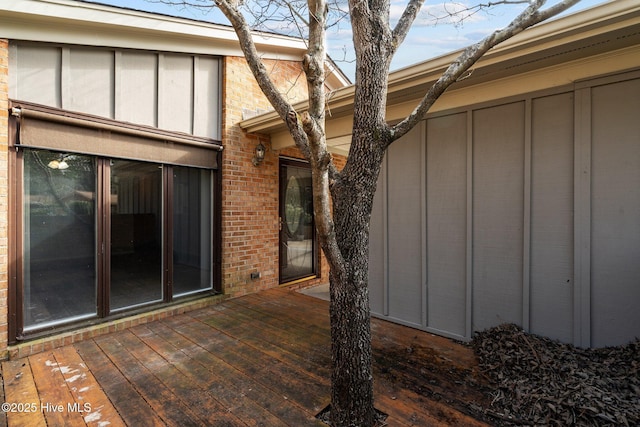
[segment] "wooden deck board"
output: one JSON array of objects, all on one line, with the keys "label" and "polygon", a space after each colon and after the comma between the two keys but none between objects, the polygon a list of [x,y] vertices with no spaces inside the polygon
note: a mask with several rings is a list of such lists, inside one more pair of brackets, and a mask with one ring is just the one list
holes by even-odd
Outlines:
[{"label": "wooden deck board", "polygon": [[[286,424],[255,402],[248,398],[232,383],[225,381],[208,370],[205,366],[190,358],[186,354],[163,338],[163,332],[157,334],[156,325],[152,329],[138,328],[133,333],[139,333],[144,330],[144,335],[140,338],[176,368],[195,389],[201,390],[205,399],[213,399],[219,403],[219,411],[225,411],[239,420],[243,420],[247,425],[256,426],[286,426]],[[208,410],[213,410],[209,406],[207,400],[201,405]],[[164,333],[171,334],[170,330]]]},{"label": "wooden deck board", "polygon": [[226,334],[218,334],[215,344],[210,341],[213,328],[201,322],[194,322],[188,330],[187,334],[202,344],[204,348],[211,352],[215,352],[217,356],[236,369],[247,375],[260,381],[262,385],[305,408],[309,408],[316,413],[323,409],[326,404],[326,396],[328,396],[328,385],[319,384],[316,379],[297,367],[285,364],[270,357],[257,349]]},{"label": "wooden deck board", "polygon": [[95,342],[91,340],[78,343],[74,345],[90,370],[119,413],[124,423],[129,426],[147,426],[156,427],[166,425],[138,392],[131,383]]},{"label": "wooden deck board", "polygon": [[134,386],[138,392],[154,411],[167,425],[176,426],[192,426],[205,425],[204,421],[195,414],[167,387],[157,378],[155,374],[140,362],[121,341],[125,341],[121,336],[131,332],[125,331],[119,334],[114,334],[95,340],[98,344],[125,376]]},{"label": "wooden deck board", "polygon": [[[255,322],[251,315],[237,310],[230,309],[225,311],[217,312],[215,317],[206,319],[205,323],[217,328],[221,328],[221,321],[230,324],[225,329],[226,333],[256,348],[281,362],[291,364],[305,371],[319,381],[323,381],[330,376],[330,340],[327,334],[313,334],[303,330],[292,331],[282,328],[277,323],[264,319],[265,321]],[[304,341],[301,337],[305,337]]]},{"label": "wooden deck board", "polygon": [[[210,351],[205,348],[206,344],[201,345],[193,343],[194,339],[204,343],[208,340],[190,330],[187,322],[173,323],[173,319],[167,319],[159,324],[168,324],[166,332],[156,330],[167,340],[180,348],[192,362],[202,366],[215,383],[220,393],[238,393],[266,410],[280,419],[286,424],[292,426],[317,425],[316,421],[310,413],[262,384],[261,380],[245,374],[218,356],[218,350]],[[182,343],[180,337],[192,343]],[[176,327],[175,331],[171,332],[171,326]]]},{"label": "wooden deck board", "polygon": [[[324,426],[314,417],[330,402],[330,344],[327,302],[284,289],[272,289],[180,315],[167,318],[22,359],[2,363],[3,394],[7,402],[48,402],[52,404],[90,404],[92,413],[67,411],[59,412],[9,413],[4,424],[0,413],[0,426],[94,425],[97,418],[114,426],[307,426]],[[454,370],[473,362],[473,355],[450,341],[408,328],[372,319],[376,406],[388,415],[387,426],[484,425],[428,396],[406,388],[408,381],[421,381],[405,375],[421,376],[420,368],[411,370],[401,353],[408,351],[424,351],[430,345],[439,358],[450,360]],[[438,393],[438,384],[427,384],[430,394]]]},{"label": "wooden deck board", "polygon": [[2,362],[2,375],[4,379],[4,388],[6,403],[11,404],[10,409],[7,413],[7,421],[9,426],[36,427],[46,425],[44,414],[40,409],[40,400],[29,361],[27,358]]},{"label": "wooden deck board", "polygon": [[73,346],[67,346],[56,349],[52,352],[74,399],[73,406],[67,409],[81,413],[86,424],[90,426],[102,426],[107,419],[110,427],[116,427],[125,426],[117,411],[77,351]]}]

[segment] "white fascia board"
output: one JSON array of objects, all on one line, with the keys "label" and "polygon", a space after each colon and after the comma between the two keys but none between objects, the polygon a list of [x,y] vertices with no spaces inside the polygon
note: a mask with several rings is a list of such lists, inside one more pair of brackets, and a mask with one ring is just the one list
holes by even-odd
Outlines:
[{"label": "white fascia board", "polygon": [[[229,26],[161,15],[115,7],[69,0],[1,0],[0,5],[0,37],[18,40],[43,41],[58,43],[70,43],[127,48],[159,50],[209,54],[242,56],[235,31]],[[299,60],[306,47],[302,40],[274,34],[254,33],[254,39],[258,49],[265,57],[286,60]]]}]

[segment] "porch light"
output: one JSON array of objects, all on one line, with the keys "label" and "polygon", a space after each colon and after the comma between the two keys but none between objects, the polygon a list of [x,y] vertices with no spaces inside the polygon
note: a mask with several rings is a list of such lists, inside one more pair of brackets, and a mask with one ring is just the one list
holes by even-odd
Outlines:
[{"label": "porch light", "polygon": [[262,143],[260,143],[256,146],[255,151],[255,155],[252,160],[252,162],[254,166],[258,166],[261,164],[265,157],[266,148],[265,147]]}]

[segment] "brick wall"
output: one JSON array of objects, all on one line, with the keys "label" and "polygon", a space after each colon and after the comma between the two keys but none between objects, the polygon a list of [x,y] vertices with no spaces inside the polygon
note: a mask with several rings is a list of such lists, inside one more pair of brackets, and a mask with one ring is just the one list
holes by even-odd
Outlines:
[{"label": "brick wall", "polygon": [[[222,272],[223,290],[227,295],[236,296],[277,286],[279,269],[278,259],[279,227],[278,212],[279,156],[303,158],[296,148],[274,151],[271,147],[267,136],[245,134],[237,125],[242,119],[242,111],[251,111],[272,109],[260,90],[243,57],[226,57],[225,62],[224,96],[223,105],[223,143],[225,147],[223,152],[222,201]],[[307,98],[306,82],[298,62],[267,61],[266,65],[277,86],[291,103]],[[264,162],[258,167],[252,165],[255,147],[261,141],[267,148]],[[320,279],[296,285],[305,286],[328,281],[328,271],[326,262],[322,256]],[[251,280],[251,272],[260,272],[261,279]]]},{"label": "brick wall", "polygon": [[8,329],[8,212],[8,101],[8,40],[4,39],[0,39],[0,359],[5,358],[7,353]]}]

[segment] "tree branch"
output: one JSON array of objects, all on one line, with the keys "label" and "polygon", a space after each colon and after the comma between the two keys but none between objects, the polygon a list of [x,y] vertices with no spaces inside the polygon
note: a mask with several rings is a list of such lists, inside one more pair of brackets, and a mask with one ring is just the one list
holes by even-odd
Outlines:
[{"label": "tree branch", "polygon": [[506,27],[493,33],[481,41],[465,49],[456,60],[447,69],[443,74],[432,86],[411,114],[392,128],[392,137],[389,144],[403,136],[409,131],[420,121],[424,119],[427,113],[437,99],[491,48],[532,26],[558,14],[566,10],[581,0],[565,0],[545,10],[539,11],[547,0],[532,0],[527,8]]},{"label": "tree branch", "polygon": [[330,184],[338,174],[326,144],[325,120],[326,102],[325,75],[327,18],[329,9],[326,0],[308,0],[309,16],[309,31],[308,52],[303,58],[302,64],[307,78],[309,97],[309,110],[302,115],[302,127],[308,138],[311,155],[309,158],[313,169],[314,205],[316,226],[325,255],[333,266],[343,266],[343,257],[338,248],[331,211],[331,199]]},{"label": "tree branch", "polygon": [[231,0],[215,0],[216,5],[228,19],[233,27],[238,37],[241,49],[256,80],[263,93],[279,115],[288,125],[292,136],[296,144],[306,157],[309,153],[308,145],[309,144],[307,136],[303,131],[300,121],[291,119],[298,117],[293,107],[280,93],[269,76],[257,50],[248,24],[238,9],[238,2]]},{"label": "tree branch", "polygon": [[394,49],[394,53],[398,49],[403,42],[418,14],[425,0],[410,0],[401,17],[397,23],[392,33]]}]

